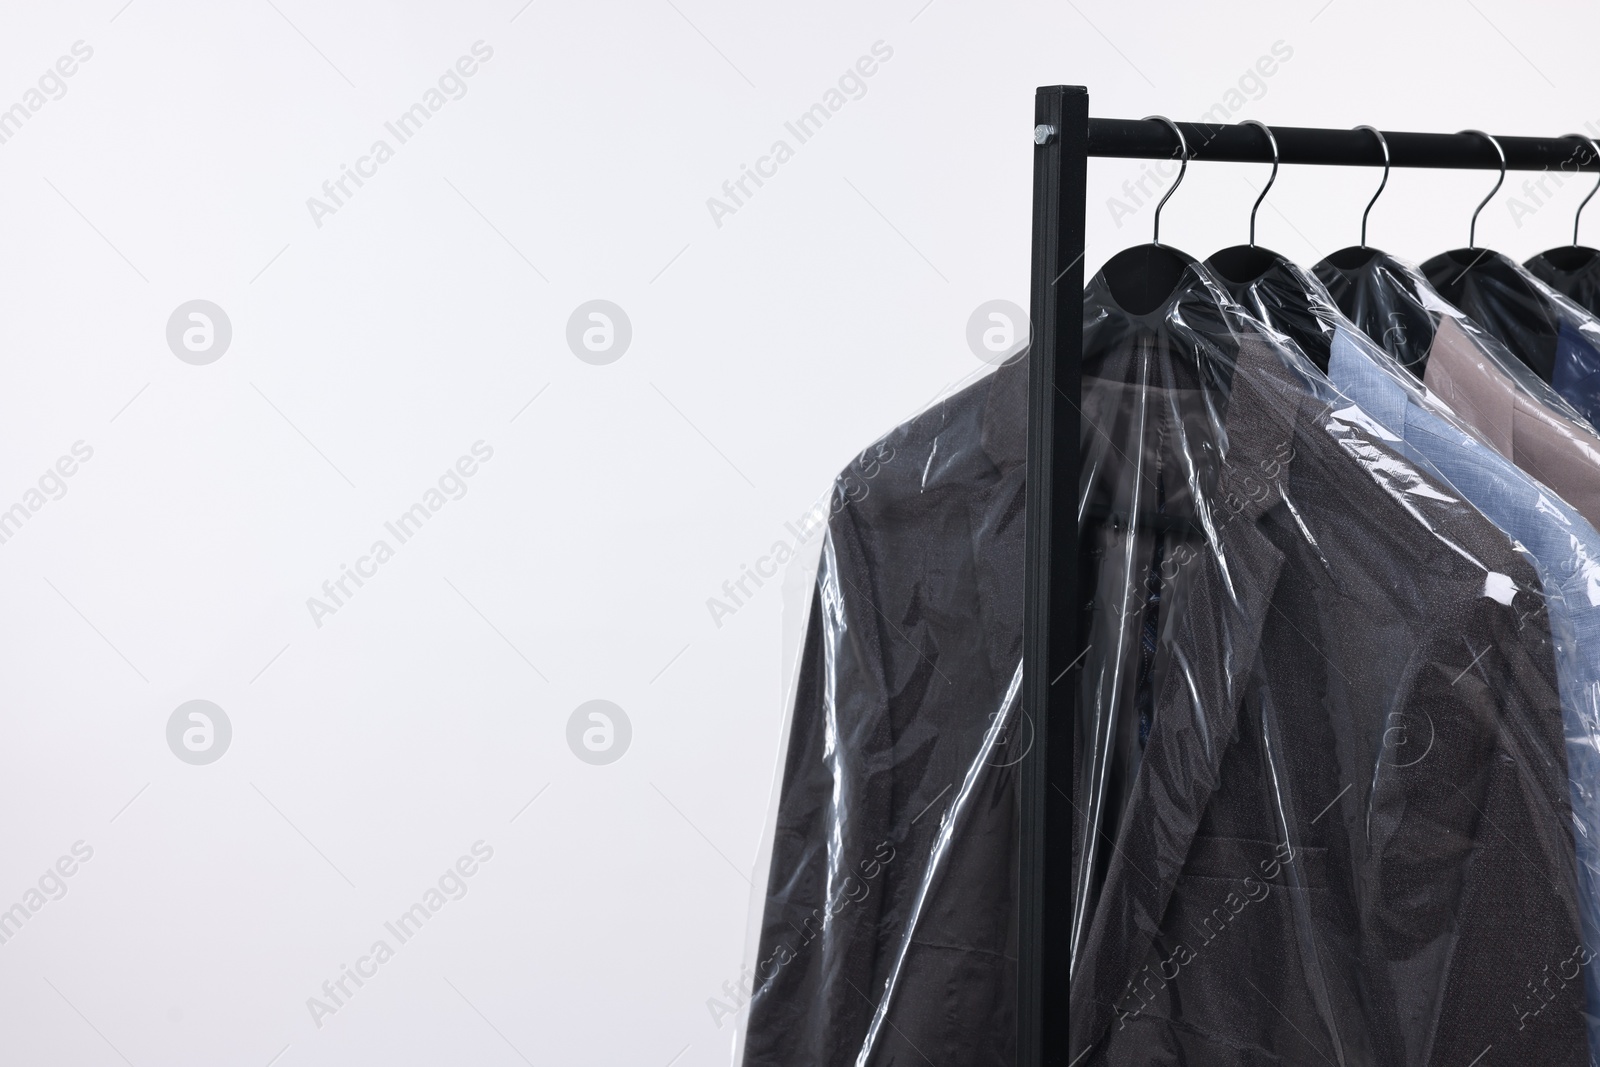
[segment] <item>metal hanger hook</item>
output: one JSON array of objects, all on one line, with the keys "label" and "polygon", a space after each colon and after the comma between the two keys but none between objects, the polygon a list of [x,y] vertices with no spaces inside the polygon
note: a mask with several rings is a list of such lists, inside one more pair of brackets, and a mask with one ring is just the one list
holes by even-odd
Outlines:
[{"label": "metal hanger hook", "polygon": [[1502,148],[1494,137],[1480,130],[1462,130],[1462,134],[1471,134],[1482,137],[1490,143],[1500,160],[1500,173],[1496,183],[1486,196],[1478,205],[1473,213],[1469,227],[1469,248],[1476,248],[1475,239],[1475,227],[1477,219],[1483,208],[1491,200],[1501,187],[1505,178],[1507,167],[1506,158]]},{"label": "metal hanger hook", "polygon": [[1389,177],[1390,169],[1390,155],[1386,139],[1381,131],[1371,125],[1364,125],[1354,128],[1357,130],[1368,131],[1376,137],[1382,149],[1384,161],[1384,174],[1379,186],[1363,212],[1361,226],[1360,248],[1368,248],[1366,240],[1368,217],[1372,208],[1385,188]]},{"label": "metal hanger hook", "polygon": [[[1596,192],[1600,192],[1600,180],[1596,185],[1582,201],[1575,212],[1572,243],[1573,247],[1577,247],[1579,243],[1579,226],[1582,212],[1590,200],[1594,198]],[[1584,135],[1576,134],[1570,134],[1566,137],[1579,139],[1589,146],[1590,150],[1594,153],[1596,160],[1600,162],[1600,146],[1595,140]]]},{"label": "metal hanger hook", "polygon": [[1266,134],[1273,156],[1271,173],[1268,181],[1256,200],[1251,210],[1249,234],[1249,247],[1255,247],[1256,218],[1258,210],[1274,183],[1279,169],[1279,153],[1275,136],[1269,127],[1262,121],[1253,119],[1241,120],[1241,125],[1246,124],[1258,127]]},{"label": "metal hanger hook", "polygon": [[1166,116],[1152,115],[1146,116],[1145,121],[1160,121],[1172,130],[1178,141],[1181,154],[1180,171],[1177,177],[1155,208],[1152,244],[1159,245],[1159,226],[1161,209],[1173,194],[1184,178],[1189,157],[1187,142],[1181,130],[1175,122]]}]

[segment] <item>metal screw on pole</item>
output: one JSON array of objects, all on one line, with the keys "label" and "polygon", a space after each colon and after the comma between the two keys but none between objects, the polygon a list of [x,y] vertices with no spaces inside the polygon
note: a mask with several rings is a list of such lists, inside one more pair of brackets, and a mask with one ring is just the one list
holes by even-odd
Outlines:
[{"label": "metal screw on pole", "polygon": [[1036,145],[1045,145],[1051,142],[1056,133],[1055,127],[1048,124],[1040,124],[1035,126],[1034,133],[1034,140]]}]

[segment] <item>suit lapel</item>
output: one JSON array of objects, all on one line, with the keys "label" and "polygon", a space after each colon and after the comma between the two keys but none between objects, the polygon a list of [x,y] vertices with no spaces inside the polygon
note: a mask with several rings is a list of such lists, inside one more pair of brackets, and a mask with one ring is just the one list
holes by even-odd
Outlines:
[{"label": "suit lapel", "polygon": [[[1122,826],[1116,835],[1097,909],[1072,977],[1071,1011],[1090,1024],[1079,1029],[1087,1045],[1094,1045],[1120,1016],[1136,1011],[1139,1001],[1130,996],[1131,986],[1149,960],[1171,896],[1203,814],[1219,784],[1222,759],[1237,730],[1237,715],[1284,557],[1250,521],[1248,528],[1226,533],[1224,549],[1203,551],[1173,635],[1173,655]],[[1165,956],[1177,946],[1157,946]]]}]

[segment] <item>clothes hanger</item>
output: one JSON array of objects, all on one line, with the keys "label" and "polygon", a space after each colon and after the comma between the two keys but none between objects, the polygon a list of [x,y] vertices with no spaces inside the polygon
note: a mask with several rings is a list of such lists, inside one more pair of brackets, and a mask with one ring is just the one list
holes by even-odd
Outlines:
[{"label": "clothes hanger", "polygon": [[1418,290],[1412,268],[1367,243],[1369,214],[1386,187],[1392,165],[1386,138],[1378,128],[1364,124],[1353,129],[1373,134],[1383,154],[1384,170],[1380,184],[1362,212],[1359,244],[1338,250],[1326,257],[1312,270],[1334,298],[1341,310],[1417,377],[1422,378],[1436,327],[1434,316]]},{"label": "clothes hanger", "polygon": [[1240,125],[1253,125],[1264,132],[1272,152],[1272,169],[1267,182],[1254,203],[1250,215],[1248,244],[1229,247],[1214,253],[1206,263],[1229,280],[1250,280],[1284,261],[1284,256],[1256,245],[1256,222],[1258,210],[1275,182],[1279,168],[1279,154],[1276,139],[1270,128],[1260,120],[1248,119],[1241,121]]},{"label": "clothes hanger", "polygon": [[1263,121],[1251,119],[1240,122],[1263,130],[1272,151],[1272,172],[1251,209],[1248,244],[1231,246],[1214,253],[1205,264],[1233,298],[1252,315],[1291,338],[1320,370],[1326,371],[1331,353],[1331,337],[1316,313],[1317,307],[1330,312],[1328,297],[1304,271],[1286,257],[1256,244],[1256,219],[1258,210],[1275,182],[1279,167],[1279,151],[1274,133]]},{"label": "clothes hanger", "polygon": [[1496,138],[1482,131],[1466,130],[1462,133],[1469,133],[1484,137],[1494,149],[1500,161],[1500,170],[1495,184],[1473,211],[1469,224],[1469,242],[1468,251],[1476,249],[1475,234],[1476,221],[1482,210],[1503,185],[1507,168],[1506,157]]},{"label": "clothes hanger", "polygon": [[1187,268],[1197,261],[1192,257],[1159,241],[1159,223],[1161,210],[1184,179],[1190,155],[1186,140],[1176,123],[1163,115],[1146,116],[1146,121],[1160,121],[1173,131],[1179,144],[1181,161],[1179,174],[1155,208],[1152,243],[1123,249],[1104,264],[1101,273],[1110,294],[1125,311],[1139,315],[1146,314],[1159,308],[1177,288]]},{"label": "clothes hanger", "polygon": [[[1582,201],[1575,212],[1571,245],[1553,248],[1536,256],[1526,264],[1537,273],[1541,273],[1536,265],[1547,265],[1559,272],[1574,272],[1589,266],[1600,254],[1600,250],[1579,245],[1579,229],[1582,211],[1600,189],[1600,180]],[[1565,137],[1576,139],[1584,143],[1596,157],[1600,160],[1600,146],[1592,139],[1580,134],[1570,134]]]},{"label": "clothes hanger", "polygon": [[1353,129],[1371,132],[1378,141],[1383,154],[1384,170],[1380,184],[1363,211],[1359,244],[1341,249],[1327,256],[1324,261],[1344,269],[1349,269],[1362,266],[1381,253],[1367,244],[1367,231],[1370,212],[1385,189],[1389,178],[1391,163],[1387,142],[1381,131],[1370,125],[1362,125]]},{"label": "clothes hanger", "polygon": [[[1587,265],[1600,255],[1600,250],[1579,245],[1579,231],[1582,211],[1600,189],[1600,180],[1578,206],[1574,218],[1572,243],[1567,246],[1559,246],[1544,253],[1540,257],[1563,270],[1575,270]],[[1578,134],[1570,134],[1565,136],[1583,141],[1596,157],[1600,159],[1600,147],[1594,140]]]},{"label": "clothes hanger", "polygon": [[1502,254],[1476,245],[1475,228],[1478,215],[1503,185],[1507,167],[1505,154],[1495,138],[1479,130],[1464,130],[1488,141],[1500,159],[1500,172],[1496,183],[1474,211],[1469,226],[1469,245],[1437,255],[1423,264],[1423,272],[1444,298],[1467,312],[1487,331],[1501,340],[1546,383],[1550,381],[1554,370],[1559,324],[1555,309],[1519,265]]}]

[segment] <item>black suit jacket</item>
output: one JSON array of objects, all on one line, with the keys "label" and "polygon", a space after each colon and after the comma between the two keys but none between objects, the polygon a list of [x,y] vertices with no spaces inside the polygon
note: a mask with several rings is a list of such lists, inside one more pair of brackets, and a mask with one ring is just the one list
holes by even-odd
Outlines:
[{"label": "black suit jacket", "polygon": [[[1128,728],[1108,730],[1101,821],[1076,843],[1089,907],[1071,984],[1072,1056],[1078,1065],[1587,1064],[1581,981],[1541,983],[1581,951],[1562,723],[1548,623],[1535,569],[1498,529],[1449,491],[1397,458],[1361,411],[1231,311],[1217,316],[1217,294],[1198,276],[1165,307],[1145,317],[1122,314],[1098,278],[1089,295],[1098,315],[1086,338],[1085,413],[1101,433],[1086,439],[1090,496],[1112,497],[1111,518],[1084,536],[1099,559],[1082,721],[1129,721],[1126,694],[1138,669],[1128,586],[1161,558],[1161,641],[1146,682],[1154,710],[1142,747]],[[1160,529],[1150,517],[1157,483],[1195,486],[1187,502],[1168,500]],[[1095,775],[1080,775],[1073,791],[1081,814],[1092,816]]]},{"label": "black suit jacket", "polygon": [[818,577],[784,771],[744,1060],[747,1067],[854,1064],[865,1049],[868,1063],[1009,1067],[1014,1063],[1016,764],[1029,736],[1015,699],[1021,653],[1026,362],[1004,367],[895,430],[840,476]]}]

